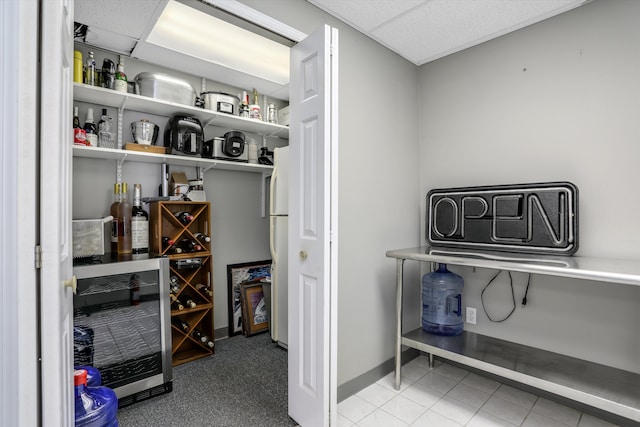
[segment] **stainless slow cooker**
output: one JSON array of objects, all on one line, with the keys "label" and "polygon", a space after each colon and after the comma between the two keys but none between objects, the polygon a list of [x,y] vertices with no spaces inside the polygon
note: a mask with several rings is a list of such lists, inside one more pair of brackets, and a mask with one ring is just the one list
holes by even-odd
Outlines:
[{"label": "stainless slow cooker", "polygon": [[201,92],[201,99],[203,100],[205,109],[228,114],[235,115],[239,115],[239,105],[240,101],[238,97],[227,93],[213,91]]}]

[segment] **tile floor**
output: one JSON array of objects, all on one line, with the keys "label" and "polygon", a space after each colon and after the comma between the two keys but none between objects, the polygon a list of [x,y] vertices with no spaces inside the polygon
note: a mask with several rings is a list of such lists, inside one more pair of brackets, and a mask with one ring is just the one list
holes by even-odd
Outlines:
[{"label": "tile floor", "polygon": [[401,389],[397,392],[393,385],[394,373],[389,375],[338,404],[338,427],[394,427],[398,426],[435,427],[487,427],[491,426],[504,427],[520,426],[525,427],[612,427],[616,425],[577,410],[520,390],[458,367],[437,361],[433,369],[428,368],[428,357],[420,356],[403,366]]}]

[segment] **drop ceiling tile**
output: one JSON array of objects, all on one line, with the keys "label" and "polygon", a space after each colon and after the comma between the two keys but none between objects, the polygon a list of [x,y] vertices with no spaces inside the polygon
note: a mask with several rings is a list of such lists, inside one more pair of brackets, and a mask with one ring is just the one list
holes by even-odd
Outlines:
[{"label": "drop ceiling tile", "polygon": [[367,32],[395,17],[409,11],[415,7],[429,0],[363,0],[308,0],[313,4],[360,30]]},{"label": "drop ceiling tile", "polygon": [[582,1],[570,0],[540,0],[518,1],[490,0],[477,1],[471,0],[432,0],[394,20],[390,21],[371,32],[371,36],[418,65],[483,42],[555,15],[582,3]]}]

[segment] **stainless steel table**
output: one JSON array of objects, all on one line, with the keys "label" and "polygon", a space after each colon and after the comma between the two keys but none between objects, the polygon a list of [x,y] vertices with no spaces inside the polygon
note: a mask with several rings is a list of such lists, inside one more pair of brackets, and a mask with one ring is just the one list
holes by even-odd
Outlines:
[{"label": "stainless steel table", "polygon": [[634,261],[581,257],[564,257],[514,254],[484,251],[459,251],[426,246],[388,251],[385,256],[396,259],[396,318],[395,385],[398,390],[401,382],[401,349],[403,345],[428,353],[431,365],[435,355],[473,368],[590,406],[622,418],[632,423],[640,423],[640,374],[619,369],[475,333],[464,331],[462,335],[452,337],[432,335],[419,328],[402,335],[402,317],[403,269],[405,260],[441,263],[555,276],[640,286],[640,262]]}]

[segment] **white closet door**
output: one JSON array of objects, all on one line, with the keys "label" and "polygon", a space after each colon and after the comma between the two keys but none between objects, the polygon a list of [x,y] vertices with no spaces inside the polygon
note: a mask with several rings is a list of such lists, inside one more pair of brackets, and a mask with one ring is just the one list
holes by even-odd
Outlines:
[{"label": "white closet door", "polygon": [[41,1],[42,11],[41,44],[42,48],[40,120],[38,124],[40,131],[40,229],[42,253],[41,284],[41,348],[42,356],[41,372],[42,426],[70,426],[74,424],[73,394],[72,291],[67,285],[72,278],[71,211],[71,187],[72,99],[73,19],[72,0]]},{"label": "white closet door", "polygon": [[325,26],[292,48],[290,96],[291,114],[290,137],[289,246],[289,389],[289,415],[304,427],[336,425],[336,350],[337,238],[336,233],[337,189],[337,30]]}]

